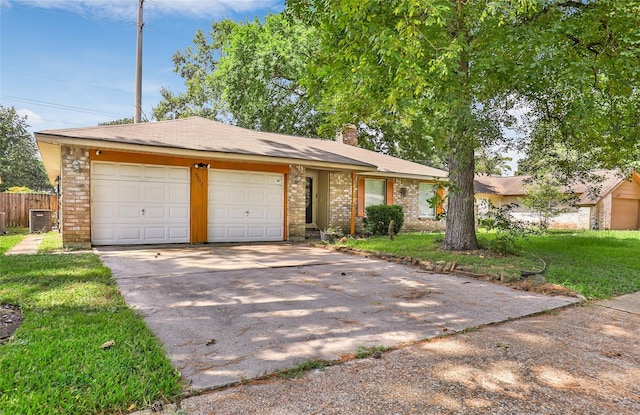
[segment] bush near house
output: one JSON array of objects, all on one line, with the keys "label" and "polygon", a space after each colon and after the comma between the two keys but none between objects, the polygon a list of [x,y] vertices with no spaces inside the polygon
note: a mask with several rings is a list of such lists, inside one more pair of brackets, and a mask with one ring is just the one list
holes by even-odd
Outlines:
[{"label": "bush near house", "polygon": [[398,234],[404,223],[404,214],[402,206],[394,205],[373,205],[375,206],[370,206],[365,209],[366,215],[364,218],[365,229],[375,235],[387,235],[389,231],[389,225],[392,219],[395,222],[394,233]]}]

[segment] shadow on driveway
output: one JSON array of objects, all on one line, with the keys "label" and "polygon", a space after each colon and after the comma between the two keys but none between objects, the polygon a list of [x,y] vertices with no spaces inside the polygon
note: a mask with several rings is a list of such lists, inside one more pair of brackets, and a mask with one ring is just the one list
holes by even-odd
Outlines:
[{"label": "shadow on driveway", "polygon": [[150,328],[163,343],[175,366],[194,390],[209,389],[260,376],[311,359],[334,360],[356,351],[359,346],[393,346],[565,306],[579,300],[567,297],[553,297],[513,290],[481,281],[461,277],[427,273],[417,268],[300,245],[277,244],[184,246],[100,247],[95,250],[113,275],[128,304],[141,312]]}]

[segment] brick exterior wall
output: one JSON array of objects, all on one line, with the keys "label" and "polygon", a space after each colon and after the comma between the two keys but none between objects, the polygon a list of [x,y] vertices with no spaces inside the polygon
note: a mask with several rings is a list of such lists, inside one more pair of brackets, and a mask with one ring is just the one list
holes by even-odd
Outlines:
[{"label": "brick exterior wall", "polygon": [[63,246],[71,248],[89,248],[91,245],[90,170],[89,149],[84,147],[68,146],[63,145],[61,149],[61,197],[60,204]]},{"label": "brick exterior wall", "polygon": [[288,187],[287,191],[288,205],[288,240],[295,241],[305,240],[306,205],[305,194],[305,170],[304,166],[295,165],[291,165],[288,177]]},{"label": "brick exterior wall", "polygon": [[394,201],[393,205],[399,205],[403,207],[405,221],[402,231],[407,232],[432,231],[444,231],[446,223],[445,219],[439,220],[428,218],[419,218],[419,180],[409,179],[394,179],[393,193]]},{"label": "brick exterior wall", "polygon": [[352,200],[352,181],[350,172],[331,172],[329,175],[329,209],[328,222],[330,226],[341,228],[346,235],[350,232],[350,224]]}]

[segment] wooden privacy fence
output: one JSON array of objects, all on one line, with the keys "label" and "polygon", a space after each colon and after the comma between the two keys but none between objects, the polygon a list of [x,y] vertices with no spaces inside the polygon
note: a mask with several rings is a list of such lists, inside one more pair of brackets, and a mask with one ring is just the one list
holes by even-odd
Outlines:
[{"label": "wooden privacy fence", "polygon": [[58,205],[58,200],[57,195],[53,194],[19,193],[0,193],[0,212],[5,212],[5,227],[29,227],[29,213],[31,209],[44,209],[51,210],[52,214],[52,219],[55,221],[57,217]]}]

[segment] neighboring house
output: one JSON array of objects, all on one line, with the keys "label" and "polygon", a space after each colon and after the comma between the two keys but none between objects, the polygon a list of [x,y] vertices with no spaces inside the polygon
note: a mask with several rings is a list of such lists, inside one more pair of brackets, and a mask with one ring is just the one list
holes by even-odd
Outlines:
[{"label": "neighboring house", "polygon": [[383,203],[404,206],[406,230],[442,229],[445,223],[436,220],[436,211],[426,200],[435,194],[437,182],[446,180],[447,173],[441,170],[359,148],[355,129],[346,129],[338,142],[253,131],[197,117],[169,121],[42,131],[35,134],[48,175],[52,182],[59,178],[61,189],[61,231],[65,246],[86,247],[92,245],[269,241],[302,240],[308,228],[324,229],[330,225],[352,234],[360,230],[365,206]]},{"label": "neighboring house", "polygon": [[[576,203],[565,212],[553,217],[550,222],[550,227],[558,229],[598,229],[633,230],[640,229],[640,175],[636,172],[626,179],[622,177],[614,171],[603,171],[592,172],[602,178],[601,182],[592,185],[576,184],[568,190],[576,196]],[[477,216],[481,217],[487,213],[489,202],[494,206],[500,207],[510,203],[515,203],[521,206],[514,210],[513,214],[516,219],[532,222],[536,222],[539,218],[537,214],[523,207],[521,200],[526,195],[529,176],[521,176],[505,177],[476,175],[474,182],[474,188],[476,196]]]}]

